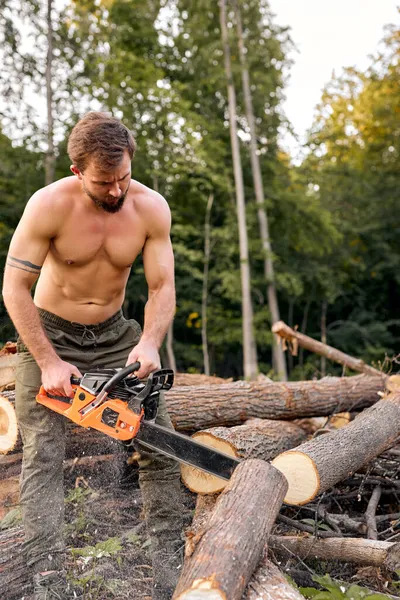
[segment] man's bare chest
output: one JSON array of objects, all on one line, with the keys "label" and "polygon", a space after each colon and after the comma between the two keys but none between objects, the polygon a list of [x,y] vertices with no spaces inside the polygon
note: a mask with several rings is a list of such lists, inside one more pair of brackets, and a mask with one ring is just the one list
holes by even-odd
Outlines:
[{"label": "man's bare chest", "polygon": [[123,269],[131,265],[144,246],[146,236],[142,228],[136,225],[129,219],[120,218],[106,223],[95,221],[76,221],[67,223],[58,236],[52,240],[51,251],[55,259],[69,265],[81,266],[100,261],[106,261],[116,268]]}]

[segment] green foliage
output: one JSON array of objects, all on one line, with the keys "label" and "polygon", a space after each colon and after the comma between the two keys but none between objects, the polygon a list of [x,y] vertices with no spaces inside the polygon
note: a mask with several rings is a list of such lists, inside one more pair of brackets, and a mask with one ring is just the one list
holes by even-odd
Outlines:
[{"label": "green foliage", "polygon": [[313,580],[323,588],[323,591],[309,587],[300,587],[300,592],[307,598],[315,600],[362,600],[366,599],[371,600],[384,600],[388,598],[386,595],[378,593],[371,593],[371,591],[358,585],[352,585],[348,586],[335,581],[328,575],[322,576],[313,576]]},{"label": "green foliage", "polygon": [[120,539],[116,537],[112,537],[93,546],[86,546],[82,548],[72,548],[71,551],[72,555],[76,557],[80,557],[82,561],[86,564],[94,560],[104,558],[116,557],[119,562],[120,558],[118,556],[122,549],[122,547]]},{"label": "green foliage", "polygon": [[[177,310],[174,325],[174,349],[179,371],[203,372],[201,316],[204,257],[204,222],[208,196],[215,195],[211,218],[211,248],[207,302],[207,332],[212,372],[222,376],[242,377],[242,326],[240,265],[227,108],[226,86],[217,2],[203,0],[195,6],[188,0],[83,0],[69,0],[62,10],[54,8],[54,83],[58,178],[69,174],[69,161],[66,152],[66,136],[81,112],[89,108],[106,110],[123,119],[136,135],[139,150],[133,162],[133,176],[167,197],[173,216],[172,238],[176,264]],[[275,24],[267,0],[240,2],[253,101],[281,318],[320,340],[322,306],[327,306],[327,342],[374,365],[394,354],[399,344],[400,227],[397,194],[399,186],[399,131],[397,121],[400,35],[397,28],[388,30],[384,51],[365,74],[348,69],[326,87],[308,143],[309,155],[301,166],[295,166],[279,148],[278,133],[286,124],[281,108],[291,42],[287,30]],[[4,0],[0,23],[4,67],[0,76],[0,94],[6,104],[0,136],[0,258],[4,264],[9,241],[29,196],[45,182],[43,170],[45,129],[28,102],[27,92],[33,88],[42,94],[46,43],[44,6],[36,1]],[[270,318],[250,160],[248,126],[245,116],[234,10],[228,11],[233,73],[238,103],[237,123],[240,137],[248,223],[252,295],[259,364],[263,372],[272,374]],[[127,317],[142,321],[147,292],[141,258],[137,258],[128,283],[124,308]],[[298,359],[289,359],[291,379],[319,376],[319,359],[301,352]],[[0,310],[2,342],[16,336],[3,306]],[[24,35],[38,40],[38,52],[26,51],[22,41]],[[331,373],[340,373],[340,367],[329,366]],[[194,321],[188,318],[193,312],[200,316]],[[85,529],[85,518],[81,515],[81,529]]]}]

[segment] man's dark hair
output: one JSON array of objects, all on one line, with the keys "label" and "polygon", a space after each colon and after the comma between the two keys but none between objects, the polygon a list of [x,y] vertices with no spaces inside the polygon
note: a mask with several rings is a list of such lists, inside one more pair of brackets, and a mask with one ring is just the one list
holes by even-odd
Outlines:
[{"label": "man's dark hair", "polygon": [[98,166],[106,171],[114,168],[119,165],[127,149],[132,160],[136,150],[136,142],[130,130],[117,119],[107,113],[94,111],[86,114],[74,127],[69,137],[68,144],[68,154],[73,164],[82,172],[84,171],[90,161],[94,160]]}]

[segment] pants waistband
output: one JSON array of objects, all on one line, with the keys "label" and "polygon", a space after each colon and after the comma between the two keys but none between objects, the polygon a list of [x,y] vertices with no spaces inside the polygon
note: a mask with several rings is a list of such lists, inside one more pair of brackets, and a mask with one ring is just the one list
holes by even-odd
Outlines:
[{"label": "pants waistband", "polygon": [[93,325],[87,325],[76,322],[66,320],[50,312],[40,308],[37,308],[41,321],[45,324],[54,325],[66,333],[77,334],[81,334],[86,331],[90,331],[97,335],[107,330],[118,322],[124,319],[123,314],[121,309],[104,321]]}]

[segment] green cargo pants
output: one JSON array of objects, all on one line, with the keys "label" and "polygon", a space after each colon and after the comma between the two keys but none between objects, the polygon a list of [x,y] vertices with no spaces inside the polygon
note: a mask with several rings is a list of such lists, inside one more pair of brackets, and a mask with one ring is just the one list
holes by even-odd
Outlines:
[{"label": "green cargo pants", "polygon": [[[25,345],[19,340],[17,346],[19,358],[16,377],[16,411],[23,444],[23,461],[21,477],[21,504],[25,535],[25,550],[28,564],[36,572],[61,569],[64,565],[63,524],[64,520],[63,463],[65,452],[65,418],[36,402],[36,395],[41,384],[41,374],[40,369]],[[153,559],[154,586],[153,595],[154,600],[170,600],[181,569],[183,544],[181,537],[183,522],[183,516],[179,470],[177,463],[156,452],[145,452],[141,451],[139,479]],[[125,320],[121,311],[102,323],[87,326],[65,320],[39,308],[39,314],[46,333],[60,358],[75,365],[83,373],[97,367],[109,368],[124,367],[130,350],[140,341],[141,331],[139,324],[133,320]],[[164,397],[161,393],[157,423],[172,428]]]}]

